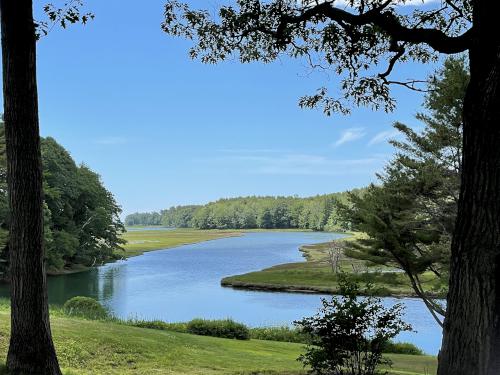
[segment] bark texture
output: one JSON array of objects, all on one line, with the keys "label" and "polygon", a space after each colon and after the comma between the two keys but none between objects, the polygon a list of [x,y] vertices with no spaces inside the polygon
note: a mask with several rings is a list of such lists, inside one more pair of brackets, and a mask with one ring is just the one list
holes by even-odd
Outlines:
[{"label": "bark texture", "polygon": [[42,174],[39,133],[36,75],[36,42],[31,0],[0,0],[3,66],[4,117],[7,154],[8,182],[11,216],[10,239],[11,310],[11,334],[7,365],[12,374],[60,375],[60,371],[51,335],[49,320],[43,248],[43,209]]},{"label": "bark texture", "polygon": [[474,2],[474,43],[469,51],[471,74],[471,81],[466,95],[463,114],[464,118],[463,172],[456,231],[453,238],[450,270],[450,283],[442,349],[439,358],[438,375],[500,375],[500,165],[500,24],[498,20],[500,12],[500,1],[479,1]]}]

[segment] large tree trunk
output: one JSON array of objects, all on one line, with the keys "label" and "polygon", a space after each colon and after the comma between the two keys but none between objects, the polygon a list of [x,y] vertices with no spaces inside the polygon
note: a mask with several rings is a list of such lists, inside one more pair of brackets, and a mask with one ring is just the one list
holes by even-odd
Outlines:
[{"label": "large tree trunk", "polygon": [[12,374],[59,375],[60,371],[52,339],[49,321],[46,282],[43,255],[43,233],[42,176],[38,116],[36,73],[36,42],[31,0],[0,0],[3,66],[4,117],[7,152],[8,180],[11,220],[9,247],[10,251],[11,296],[11,334],[7,365]]},{"label": "large tree trunk", "polygon": [[475,1],[474,6],[474,16],[475,40],[470,52],[471,81],[466,95],[464,107],[464,137],[462,182],[457,223],[452,246],[447,314],[445,321],[443,344],[439,359],[438,375],[500,375],[500,25],[498,18],[500,11],[500,1]]}]

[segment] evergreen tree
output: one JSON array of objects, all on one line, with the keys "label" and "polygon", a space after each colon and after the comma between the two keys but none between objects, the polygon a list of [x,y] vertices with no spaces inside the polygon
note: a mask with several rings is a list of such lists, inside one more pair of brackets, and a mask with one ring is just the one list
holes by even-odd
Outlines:
[{"label": "evergreen tree", "polygon": [[381,186],[371,185],[362,197],[351,195],[351,205],[344,205],[345,221],[350,220],[355,229],[369,234],[370,238],[357,241],[349,253],[350,256],[400,268],[407,274],[415,291],[424,301],[440,325],[446,309],[430,297],[434,291],[428,290],[422,282],[422,274],[430,272],[447,284],[449,274],[450,246],[457,214],[460,184],[462,141],[462,121],[460,112],[469,78],[468,69],[463,59],[447,59],[443,68],[431,81],[424,105],[427,112],[418,114],[417,118],[425,124],[423,132],[416,132],[404,124],[396,123],[395,127],[404,137],[404,141],[391,141],[398,151],[395,159],[385,167],[385,172],[380,176]]}]

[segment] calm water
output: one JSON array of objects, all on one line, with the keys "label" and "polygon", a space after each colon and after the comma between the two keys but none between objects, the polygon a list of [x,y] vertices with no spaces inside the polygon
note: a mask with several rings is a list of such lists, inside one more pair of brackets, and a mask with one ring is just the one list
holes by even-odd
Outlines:
[{"label": "calm water", "polygon": [[[124,318],[133,317],[171,321],[186,321],[196,317],[211,318],[232,318],[252,326],[289,324],[294,320],[314,314],[319,306],[321,296],[308,294],[276,293],[236,290],[220,287],[220,281],[223,277],[257,270],[277,264],[304,260],[297,248],[301,245],[327,241],[340,236],[330,233],[274,232],[270,233],[251,233],[244,236],[223,239],[152,252],[82,273],[49,278],[49,299],[51,303],[61,304],[71,297],[79,295],[94,297],[106,305],[117,315]],[[436,354],[440,345],[441,331],[421,302],[416,299],[398,300],[387,297],[384,301],[388,306],[402,300],[407,307],[405,320],[419,332],[402,334],[398,339],[413,342],[429,354]],[[5,295],[7,291],[3,288],[0,293]]]}]

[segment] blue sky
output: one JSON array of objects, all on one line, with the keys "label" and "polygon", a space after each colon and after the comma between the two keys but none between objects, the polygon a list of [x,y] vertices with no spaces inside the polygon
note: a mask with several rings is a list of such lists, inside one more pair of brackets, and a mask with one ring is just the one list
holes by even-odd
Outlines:
[{"label": "blue sky", "polygon": [[[139,2],[111,0],[87,0],[86,4],[96,15],[95,20],[85,27],[76,26],[66,30],[53,29],[49,36],[39,42],[38,59],[39,94],[42,135],[53,137],[68,149],[77,162],[84,162],[100,174],[105,184],[115,195],[126,214],[136,211],[158,210],[172,205],[202,203],[225,197],[248,195],[294,195],[305,196],[338,191],[363,186],[374,180],[374,175],[392,155],[392,149],[385,140],[392,135],[391,124],[396,120],[419,126],[414,117],[423,99],[420,94],[401,89],[393,90],[398,102],[398,109],[391,114],[378,113],[365,109],[354,109],[352,115],[325,117],[320,110],[302,110],[297,105],[299,97],[325,85],[336,89],[336,76],[323,73],[310,73],[304,62],[284,58],[273,64],[241,64],[233,61],[210,67],[187,58],[188,41],[170,38],[160,30],[164,0],[151,0]],[[432,72],[433,67],[409,65],[399,70],[402,77],[421,77]],[[206,2],[192,2],[196,5],[206,6]]]}]

